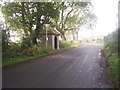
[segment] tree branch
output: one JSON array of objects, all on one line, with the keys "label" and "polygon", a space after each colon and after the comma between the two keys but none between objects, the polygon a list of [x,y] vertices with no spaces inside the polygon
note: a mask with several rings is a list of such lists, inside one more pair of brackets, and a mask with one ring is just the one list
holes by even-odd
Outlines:
[{"label": "tree branch", "polygon": [[67,21],[68,17],[70,14],[74,9],[72,8],[67,14],[63,25],[65,26],[65,25]]}]

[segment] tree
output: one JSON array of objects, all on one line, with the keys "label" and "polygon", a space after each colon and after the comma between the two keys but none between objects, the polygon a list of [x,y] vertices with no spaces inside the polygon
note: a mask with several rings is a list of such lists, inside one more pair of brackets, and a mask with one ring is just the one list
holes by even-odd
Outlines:
[{"label": "tree", "polygon": [[[66,39],[65,35],[66,31],[71,30],[73,30],[72,27],[76,27],[77,28],[84,24],[88,22],[87,19],[92,18],[88,16],[93,15],[89,13],[92,13],[90,12],[90,8],[88,8],[92,5],[91,4],[90,2],[63,2],[61,3],[60,12],[60,17],[58,27],[57,29],[61,32],[63,40],[67,40]],[[86,15],[89,14],[91,15]],[[75,21],[76,20],[78,21]]]},{"label": "tree", "polygon": [[79,27],[83,25],[84,23],[84,18],[80,17],[76,15],[75,15],[68,17],[68,21],[66,22],[67,28],[66,26],[67,30],[65,31],[67,31],[70,32],[68,31],[72,32],[73,38],[74,40],[78,40],[78,37]]},{"label": "tree", "polygon": [[[72,26],[77,28],[81,26],[84,23],[88,22],[88,18],[89,17],[90,17],[90,10],[89,11],[90,3],[88,2],[68,2],[64,1],[66,2],[6,2],[2,8],[2,12],[9,27],[13,30],[24,32],[24,34],[23,38],[27,38],[31,40],[30,42],[34,44],[37,44],[37,38],[39,37],[40,33],[43,29],[46,23],[47,24],[51,24],[48,26],[52,27],[56,27],[56,29],[60,31],[62,35],[63,40],[67,40],[66,39],[65,35],[66,31],[71,30]],[[73,20],[71,20],[71,26],[70,24],[70,18],[72,19],[73,17]],[[89,21],[93,21],[91,20],[89,20]]]},{"label": "tree", "polygon": [[25,33],[25,36],[24,37],[30,38],[30,41],[31,39],[33,44],[37,44],[37,38],[40,34],[40,31],[43,30],[44,24],[51,23],[51,19],[56,19],[58,17],[59,13],[58,9],[57,8],[59,5],[59,3],[55,2],[13,2],[9,3],[7,2],[2,8],[2,12],[4,15],[5,19],[11,28],[12,29],[19,31],[20,30]]},{"label": "tree", "polygon": [[119,53],[119,47],[118,49],[119,40],[118,36],[119,32],[118,34],[119,29],[115,30],[117,31],[114,31],[107,36],[104,37],[104,40],[106,49],[110,50],[111,54],[114,53]]}]

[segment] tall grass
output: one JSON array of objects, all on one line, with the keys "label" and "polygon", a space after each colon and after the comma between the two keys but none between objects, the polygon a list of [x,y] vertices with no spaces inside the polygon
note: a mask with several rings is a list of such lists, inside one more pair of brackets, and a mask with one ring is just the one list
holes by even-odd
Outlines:
[{"label": "tall grass", "polygon": [[76,47],[82,44],[81,43],[80,41],[63,41],[61,42],[60,43],[60,48],[63,49],[67,49]]},{"label": "tall grass", "polygon": [[110,51],[108,51],[104,50],[107,57],[107,61],[109,66],[108,66],[110,71],[113,78],[113,82],[115,87],[119,87],[120,89],[120,66],[119,68],[120,63],[120,59],[118,57],[118,53],[112,53],[111,55]]},{"label": "tall grass", "polygon": [[28,61],[41,57],[55,52],[56,50],[53,51],[52,49],[48,47],[48,48],[35,45],[32,46],[27,48],[19,51],[16,51],[16,48],[14,48],[15,50],[10,51],[4,54],[6,55],[3,56],[2,63],[2,67],[11,66],[9,65],[18,64],[19,63]]},{"label": "tall grass", "polygon": [[[44,56],[55,53],[55,52],[60,51],[58,50],[54,50],[48,46],[47,48],[40,45],[33,45],[27,48],[21,49],[22,48],[18,45],[14,44],[14,46],[13,44],[9,50],[6,51],[8,52],[3,52],[2,67],[4,67],[12,65],[17,64],[28,61],[36,59],[41,57]],[[66,50],[76,47],[80,45],[80,43],[76,41],[63,41],[65,42],[60,42],[60,50],[65,50]]]},{"label": "tall grass", "polygon": [[118,45],[119,47],[118,42],[119,44],[118,40],[119,42],[118,38],[119,40],[118,35],[118,31],[114,31],[114,32],[110,34],[104,38],[104,52],[106,55],[108,61],[109,67],[111,74],[113,77],[114,85],[115,87],[119,87],[120,89],[120,66],[119,68],[120,62],[120,58],[118,56],[119,53],[118,50],[119,52],[118,48],[119,50]]}]

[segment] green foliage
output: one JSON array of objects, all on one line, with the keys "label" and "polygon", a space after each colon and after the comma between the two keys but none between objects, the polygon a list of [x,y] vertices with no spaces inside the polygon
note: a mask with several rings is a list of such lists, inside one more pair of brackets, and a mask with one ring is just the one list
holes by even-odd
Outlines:
[{"label": "green foliage", "polygon": [[93,27],[91,26],[95,25],[95,22],[97,18],[96,17],[92,12],[91,9],[91,4],[88,2],[69,2],[65,1],[67,2],[62,2],[60,10],[61,14],[60,12],[60,18],[61,18],[59,22],[58,30],[61,32],[62,38],[64,40],[66,40],[65,33],[66,35],[66,31],[71,30],[73,30],[73,28],[77,28],[78,31],[79,29],[82,25],[86,25],[90,24],[89,26]]},{"label": "green foliage", "polygon": [[[41,44],[36,45],[32,45],[29,47],[23,49],[23,47],[21,50],[21,45],[16,43],[10,43],[10,44],[9,48],[10,47],[7,52],[7,53],[3,55],[2,64],[3,67],[9,66],[15,64],[21,63],[24,62],[38,58],[39,58],[43,56],[51,54],[56,52],[59,50],[52,50],[52,48],[48,47],[47,48],[40,45]],[[65,50],[70,49],[74,47],[76,47],[80,45],[80,42],[76,41],[68,41],[66,42],[61,42],[60,45],[60,50]]]},{"label": "green foliage", "polygon": [[33,45],[27,48],[23,49],[21,49],[20,45],[19,45],[15,43],[11,43],[10,46],[11,44],[11,50],[10,48],[4,56],[3,54],[3,58],[2,63],[3,67],[8,66],[10,65],[19,63],[31,60],[32,59],[39,58],[39,57],[47,55],[56,52],[52,50],[53,49],[48,47],[48,48],[43,47],[39,45]]},{"label": "green foliage", "polygon": [[109,68],[112,76],[113,77],[113,81],[114,87],[119,87],[120,89],[120,66],[119,68],[120,62],[120,58],[119,58],[117,53],[111,54],[113,55],[108,55],[110,53],[110,51],[104,50],[106,55],[107,55],[109,56],[107,56]]},{"label": "green foliage", "polygon": [[[23,38],[24,36],[25,38],[28,36],[30,37],[33,44],[37,44],[37,39],[40,35],[40,31],[42,31],[44,26],[44,24],[50,24],[49,26],[53,27],[51,28],[56,27],[62,34],[64,38],[65,36],[65,30],[68,30],[65,28],[71,28],[77,25],[80,26],[84,23],[83,22],[87,20],[93,16],[90,11],[89,6],[90,8],[90,3],[88,2],[68,2],[64,1],[66,2],[5,2],[3,7],[2,5],[2,12],[5,19],[8,24],[8,25],[11,29],[19,31],[24,32]],[[95,19],[93,18],[89,20],[92,21]],[[59,17],[61,14],[61,18],[59,21]],[[80,13],[81,17],[78,17]],[[60,13],[61,12],[63,13]],[[82,15],[83,14],[85,15]],[[83,16],[85,17],[82,17]]]},{"label": "green foliage", "polygon": [[9,44],[8,46],[9,42],[9,34],[5,31],[7,30],[3,30],[1,31],[2,33],[2,53],[6,53],[9,47]]},{"label": "green foliage", "polygon": [[104,37],[104,40],[105,48],[111,52],[111,54],[114,53],[118,53],[118,31],[117,31],[113,32],[114,33],[107,35],[109,36]]},{"label": "green foliage", "polygon": [[[46,48],[40,45],[37,40],[38,39],[40,38],[40,34],[43,29],[44,29],[45,24],[49,24],[49,25],[52,29],[52,31],[55,26],[58,30],[63,31],[62,35],[63,33],[65,36],[65,32],[64,31],[67,25],[68,25],[68,28],[74,26],[79,23],[79,24],[82,23],[82,19],[85,19],[83,18],[79,18],[79,21],[77,15],[78,14],[73,15],[70,13],[74,13],[78,10],[86,8],[88,5],[88,3],[69,2],[4,2],[4,6],[2,6],[2,12],[5,19],[6,24],[7,22],[7,27],[5,30],[5,32],[2,32],[3,38],[2,37],[3,51],[3,65],[7,65],[19,62],[26,60],[31,57],[34,57],[48,54],[52,52],[51,48]],[[16,31],[19,33],[21,33],[21,37],[19,38],[22,38],[20,42],[18,43],[14,43],[9,41],[10,36],[9,35],[7,32],[10,30]],[[65,49],[66,49],[80,45],[80,43],[79,42],[71,41],[73,42],[70,41],[66,42],[61,42],[60,44],[60,48]],[[63,11],[61,18],[61,21],[59,21],[59,16],[61,11]],[[59,25],[63,24],[63,28],[61,29]],[[66,15],[64,16],[65,13],[67,13]],[[71,26],[69,23],[71,22]],[[71,9],[70,11],[67,10]],[[66,12],[67,11],[68,11],[68,13]],[[66,24],[67,22],[68,24]]]},{"label": "green foliage", "polygon": [[110,70],[112,75],[114,79],[114,83],[115,87],[116,87],[120,86],[120,67],[119,69],[120,62],[120,58],[118,57],[119,53],[120,53],[118,49],[119,49],[118,46],[119,41],[118,38],[118,30],[115,31],[104,38],[104,51],[107,57]]},{"label": "green foliage", "polygon": [[[20,55],[21,49],[20,50],[20,45],[16,44],[17,43],[10,42],[7,49],[5,49],[7,50],[2,52],[3,58],[2,60],[5,61],[6,59],[13,58]],[[4,50],[4,49],[3,48],[3,50]]]},{"label": "green foliage", "polygon": [[[60,5],[59,4],[58,2],[5,2],[4,6],[2,8],[2,12],[5,19],[8,24],[8,25],[11,29],[19,31],[20,29],[22,33],[23,31],[25,35],[24,37],[29,36],[32,38],[30,40],[34,43],[32,44],[37,44],[37,40],[36,40],[39,35],[40,35],[40,31],[43,29],[43,25],[45,24],[52,23],[53,20],[58,18],[59,14],[59,10],[56,8]],[[51,20],[52,18],[52,22]]]},{"label": "green foliage", "polygon": [[80,24],[82,20],[81,19],[81,18],[75,15],[73,16],[68,17],[68,21],[66,23],[68,27],[68,28],[72,28],[76,25]]},{"label": "green foliage", "polygon": [[81,43],[80,41],[63,41],[61,42],[60,43],[60,48],[63,49],[69,49],[70,48],[79,46]]},{"label": "green foliage", "polygon": [[29,37],[27,38],[23,38],[22,41],[21,45],[21,49],[29,48],[31,45],[31,41]]},{"label": "green foliage", "polygon": [[[115,54],[107,58],[109,59],[108,62],[110,66],[113,76],[116,76],[114,77],[118,79],[118,66],[120,63],[118,62],[118,58],[117,54]],[[120,76],[120,71],[119,74]],[[120,78],[119,79],[120,81]]]}]

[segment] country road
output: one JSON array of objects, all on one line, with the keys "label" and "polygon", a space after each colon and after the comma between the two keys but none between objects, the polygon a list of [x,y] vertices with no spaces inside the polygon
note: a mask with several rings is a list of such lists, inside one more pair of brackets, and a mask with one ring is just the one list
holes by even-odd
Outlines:
[{"label": "country road", "polygon": [[2,74],[3,75],[2,79],[2,84],[3,88],[112,88],[111,81],[109,77],[106,61],[104,55],[100,46],[98,45],[87,44],[76,48],[69,50],[61,52],[51,55],[35,60],[21,64],[13,66],[6,68],[3,69]]}]

